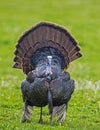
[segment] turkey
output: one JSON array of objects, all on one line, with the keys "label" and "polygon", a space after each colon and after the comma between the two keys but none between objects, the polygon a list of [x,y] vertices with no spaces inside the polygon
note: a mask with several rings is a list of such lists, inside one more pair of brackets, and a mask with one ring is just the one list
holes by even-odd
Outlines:
[{"label": "turkey", "polygon": [[31,117],[31,109],[35,106],[40,107],[40,115],[39,122],[41,123],[43,122],[42,115],[42,108],[48,105],[48,108],[50,116],[50,124],[52,124],[52,119],[57,116],[57,121],[62,122],[64,122],[68,105],[68,103],[74,90],[75,84],[74,85],[74,80],[70,78],[70,74],[66,71],[69,65],[69,63],[82,56],[80,52],[80,48],[77,43],[75,39],[73,37],[65,28],[52,23],[46,22],[40,22],[27,31],[20,37],[16,46],[14,61],[15,63],[13,67],[16,68],[24,70],[22,71],[26,74],[26,78],[23,82],[22,80],[21,88],[24,105],[21,120],[23,122],[27,120]]}]

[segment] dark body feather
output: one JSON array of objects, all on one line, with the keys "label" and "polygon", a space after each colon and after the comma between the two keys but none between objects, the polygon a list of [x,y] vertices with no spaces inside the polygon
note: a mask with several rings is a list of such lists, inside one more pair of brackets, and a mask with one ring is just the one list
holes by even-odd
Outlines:
[{"label": "dark body feather", "polygon": [[[35,106],[42,107],[48,104],[47,95],[48,90],[49,86],[48,80],[45,78],[47,78],[45,74],[46,66],[46,58],[48,55],[52,55],[53,58],[52,63],[52,72],[50,86],[51,91],[53,99],[53,104],[54,106],[58,106],[68,102],[71,95],[74,90],[74,81],[70,79],[69,73],[63,71],[64,65],[64,59],[63,57],[58,50],[50,47],[46,48],[44,48],[37,50],[31,58],[31,63],[34,70],[28,74],[27,78],[22,85],[22,90],[24,97],[27,97],[27,99],[29,103],[29,105]],[[26,85],[23,85],[24,84]],[[26,92],[26,95],[25,94]]]}]

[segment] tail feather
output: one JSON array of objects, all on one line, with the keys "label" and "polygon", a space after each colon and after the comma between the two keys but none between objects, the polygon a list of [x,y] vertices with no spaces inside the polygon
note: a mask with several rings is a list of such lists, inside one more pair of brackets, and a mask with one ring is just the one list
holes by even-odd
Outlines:
[{"label": "tail feather", "polygon": [[79,47],[75,47],[70,53],[70,56],[71,58],[78,53],[79,53],[78,49],[79,50],[81,49]]},{"label": "tail feather", "polygon": [[18,62],[16,62],[13,66],[13,68],[16,68],[21,69],[22,67],[22,65]]},{"label": "tail feather", "polygon": [[[32,54],[38,49],[44,47],[52,47],[58,49],[63,55],[65,59],[65,68],[67,68],[69,63],[78,58],[82,56],[80,52],[79,53],[80,49],[77,42],[69,32],[64,28],[55,24],[46,22],[42,22],[33,27],[29,30],[24,33],[20,38],[18,41],[18,44],[16,46],[15,57],[18,57],[14,59],[15,64],[14,67],[16,68],[20,68],[26,73],[26,71],[28,72],[30,69],[30,61],[26,61],[28,62],[24,64],[24,58],[28,58],[31,59]],[[27,68],[27,70],[25,71],[24,70],[24,68]],[[27,63],[27,67],[26,65]]]},{"label": "tail feather", "polygon": [[73,61],[82,56],[82,54],[78,52],[78,53],[74,55],[71,57],[71,61]]}]

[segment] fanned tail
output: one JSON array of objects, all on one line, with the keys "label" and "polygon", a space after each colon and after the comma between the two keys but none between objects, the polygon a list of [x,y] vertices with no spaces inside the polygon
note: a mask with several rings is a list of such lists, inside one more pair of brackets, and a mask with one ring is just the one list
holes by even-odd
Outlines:
[{"label": "fanned tail", "polygon": [[27,31],[20,37],[16,46],[15,55],[14,61],[15,63],[13,67],[16,68],[23,69],[23,72],[27,74],[31,69],[32,71],[31,61],[31,57],[37,49],[45,47],[52,47],[57,49],[61,52],[64,57],[65,63],[65,68],[67,68],[69,64],[69,63],[78,58],[82,56],[81,52],[80,54],[80,49],[77,42],[69,32],[64,28],[55,24],[47,22],[40,22]]}]

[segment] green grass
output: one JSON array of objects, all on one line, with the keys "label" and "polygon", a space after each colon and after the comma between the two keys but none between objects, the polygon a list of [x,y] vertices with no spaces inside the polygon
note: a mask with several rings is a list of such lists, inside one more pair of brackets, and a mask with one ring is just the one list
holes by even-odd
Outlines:
[{"label": "green grass", "polygon": [[[100,0],[61,0],[63,1],[57,0],[27,0],[29,1],[21,0],[8,0],[10,1],[5,0],[0,2],[0,62],[0,130],[28,130],[32,129],[37,130],[41,129],[46,130],[44,129],[50,130],[54,129],[56,130],[60,129],[71,130],[99,130],[100,128],[100,67],[100,25],[100,20],[99,16],[100,12]],[[38,124],[39,114],[39,108],[35,108],[33,112],[33,117],[29,122],[23,123],[19,122],[21,115],[23,102],[22,101],[21,93],[20,88],[21,81],[26,77],[20,70],[12,69],[15,45],[20,35],[26,30],[35,24],[40,21],[50,21],[65,26],[74,36],[79,42],[81,49],[82,54],[83,52],[83,57],[78,60],[71,63],[68,70],[66,70],[70,72],[71,76],[76,82],[76,89],[69,104],[68,112],[67,113],[67,117],[63,125],[55,123],[53,120],[53,126],[49,126],[49,119],[47,107],[44,110],[44,124],[42,125]]]}]

